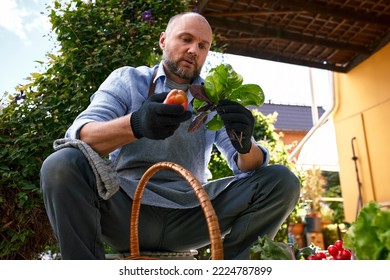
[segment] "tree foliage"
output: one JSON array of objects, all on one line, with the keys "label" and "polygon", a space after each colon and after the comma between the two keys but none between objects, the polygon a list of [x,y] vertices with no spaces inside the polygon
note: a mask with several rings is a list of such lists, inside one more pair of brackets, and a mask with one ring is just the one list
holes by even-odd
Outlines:
[{"label": "tree foliage", "polygon": [[84,1],[80,0],[60,1],[56,0],[46,7],[52,24],[52,35],[57,39],[59,53],[47,54],[50,59],[42,73],[32,73],[28,84],[18,88],[18,93],[10,97],[0,117],[0,156],[3,162],[0,166],[0,259],[36,259],[45,247],[55,242],[47,219],[39,189],[39,177],[40,167],[44,159],[53,151],[52,144],[55,139],[61,138],[76,116],[88,105],[90,97],[112,70],[125,65],[137,66],[142,65],[153,65],[161,56],[158,39],[170,17],[177,13],[193,9],[187,1],[117,0]]}]

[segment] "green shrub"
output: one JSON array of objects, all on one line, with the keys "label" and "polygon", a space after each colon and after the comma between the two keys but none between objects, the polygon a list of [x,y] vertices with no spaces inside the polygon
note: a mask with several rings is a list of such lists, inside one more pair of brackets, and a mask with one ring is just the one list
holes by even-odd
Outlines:
[{"label": "green shrub", "polygon": [[28,84],[18,87],[16,94],[6,97],[8,102],[0,116],[0,155],[3,164],[0,165],[0,259],[39,259],[39,254],[55,242],[47,219],[39,189],[39,173],[42,162],[52,151],[52,144],[55,139],[61,138],[76,116],[87,107],[90,97],[112,70],[125,65],[137,66],[142,65],[153,65],[161,56],[158,40],[170,17],[175,14],[189,9],[188,1],[165,1],[143,0],[133,1],[111,0],[101,0],[94,3],[80,0],[64,1],[56,0],[47,8],[58,45],[59,54],[47,54],[50,59],[42,73],[33,73]]}]

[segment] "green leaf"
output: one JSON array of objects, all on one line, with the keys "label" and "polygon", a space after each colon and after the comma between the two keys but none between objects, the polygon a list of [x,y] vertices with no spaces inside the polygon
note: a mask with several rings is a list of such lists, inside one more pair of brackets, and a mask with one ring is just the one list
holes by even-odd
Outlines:
[{"label": "green leaf", "polygon": [[[198,99],[196,93],[194,96],[193,106],[195,113],[203,112],[207,110],[210,112],[215,110],[216,107],[221,100],[228,100],[236,102],[246,107],[249,106],[261,106],[264,102],[264,93],[260,86],[255,84],[243,84],[243,77],[234,71],[234,70],[230,64],[220,64],[210,70],[205,79],[204,84],[204,91],[207,97],[212,104],[208,103],[209,107],[204,107],[207,103]],[[221,119],[216,116],[205,125],[209,130],[220,130],[224,125]],[[191,127],[200,127],[195,125]]]},{"label": "green leaf", "polygon": [[225,90],[225,87],[223,81],[225,80],[223,76],[219,75],[220,74],[217,72],[210,76],[207,76],[204,83],[205,85],[205,90],[207,95],[211,102],[215,103],[213,104],[218,104],[219,101],[222,95]]},{"label": "green leaf", "polygon": [[31,75],[34,79],[38,79],[38,78],[42,77],[42,74],[35,72],[33,73],[31,73]]},{"label": "green leaf", "polygon": [[200,99],[195,99],[195,97],[193,103],[194,110],[196,113],[200,110],[198,109],[204,106],[208,104],[207,103],[203,101],[198,100]]},{"label": "green leaf", "polygon": [[258,237],[258,242],[255,243],[250,250],[251,259],[264,260],[295,260],[295,255],[294,248],[286,243],[280,242],[275,242],[266,235],[263,237]]},{"label": "green leaf", "polygon": [[295,254],[296,259],[300,260],[301,259],[306,259],[309,255],[314,254],[316,253],[318,248],[312,243],[310,245],[297,250]]},{"label": "green leaf", "polygon": [[227,64],[220,64],[210,70],[204,82],[205,88],[206,93],[209,98],[214,104],[218,104],[220,100],[229,99],[230,94],[232,90],[237,88],[242,85],[243,80],[242,76],[236,73],[233,69],[231,65]]},{"label": "green leaf", "polygon": [[368,202],[360,211],[356,220],[347,231],[344,237],[344,246],[349,249],[353,250],[357,259],[362,260],[377,260],[390,259],[390,210],[381,210],[378,203],[374,202]]},{"label": "green leaf", "polygon": [[234,101],[244,106],[259,106],[263,105],[264,101],[264,95],[263,91],[259,85],[253,84],[244,84],[246,85],[242,85],[236,89],[232,92],[229,98],[229,100]]},{"label": "green leaf", "polygon": [[216,114],[206,125],[207,129],[216,131],[222,128],[224,124],[222,120],[218,114]]},{"label": "green leaf", "polygon": [[226,77],[226,88],[230,90],[236,89],[237,88],[242,85],[243,81],[243,77],[234,71],[233,67],[229,64],[223,64],[218,67],[219,68],[222,75],[222,72]]}]

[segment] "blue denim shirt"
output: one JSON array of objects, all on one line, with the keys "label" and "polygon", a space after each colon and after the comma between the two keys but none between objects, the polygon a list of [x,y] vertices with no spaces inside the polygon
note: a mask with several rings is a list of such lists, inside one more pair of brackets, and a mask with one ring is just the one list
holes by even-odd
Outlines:
[{"label": "blue denim shirt", "polygon": [[[126,66],[115,70],[109,76],[101,85],[97,91],[91,97],[91,102],[87,109],[79,115],[66,133],[65,138],[79,139],[79,132],[82,126],[89,122],[98,121],[108,121],[128,114],[137,110],[147,98],[149,86],[151,82],[154,67],[149,67],[143,66],[135,68]],[[240,177],[246,176],[251,173],[244,173],[240,171],[235,160],[236,152],[230,141],[225,129],[224,128],[218,131],[205,130],[205,147],[204,151],[193,151],[195,152],[204,152],[204,159],[209,162],[214,143],[226,159],[235,176]],[[162,63],[160,63],[157,74],[154,80],[156,84],[155,93],[156,94],[172,90],[166,86],[166,78]],[[265,160],[263,166],[267,165],[269,160],[269,154],[266,148],[259,146],[262,150],[265,156]],[[110,159],[114,162],[122,148],[119,148],[110,154]],[[201,84],[204,80],[200,76],[192,82],[194,84]],[[193,98],[189,90],[187,93],[190,104]],[[188,110],[192,110],[191,105]],[[212,113],[209,118],[213,117]]]}]

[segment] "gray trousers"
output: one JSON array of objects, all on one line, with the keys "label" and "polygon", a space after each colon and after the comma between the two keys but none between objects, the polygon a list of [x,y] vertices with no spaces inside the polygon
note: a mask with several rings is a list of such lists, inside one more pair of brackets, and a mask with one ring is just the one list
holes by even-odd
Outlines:
[{"label": "gray trousers", "polygon": [[[77,148],[64,148],[50,155],[44,162],[41,169],[41,188],[47,213],[51,224],[60,246],[62,259],[104,259],[105,255],[103,241],[119,251],[129,252],[129,227],[132,199],[121,190],[107,200],[102,200],[97,193],[94,173],[85,157]],[[273,238],[298,201],[300,186],[298,179],[289,169],[280,165],[270,165],[255,172],[252,176],[234,181],[230,186],[212,201],[224,239],[224,259],[249,259],[249,249],[259,236],[267,235]],[[139,227],[139,241],[141,250],[180,250],[201,248],[209,243],[209,235],[206,222],[200,207],[185,209],[170,209],[146,205],[142,205],[140,210]]]}]

